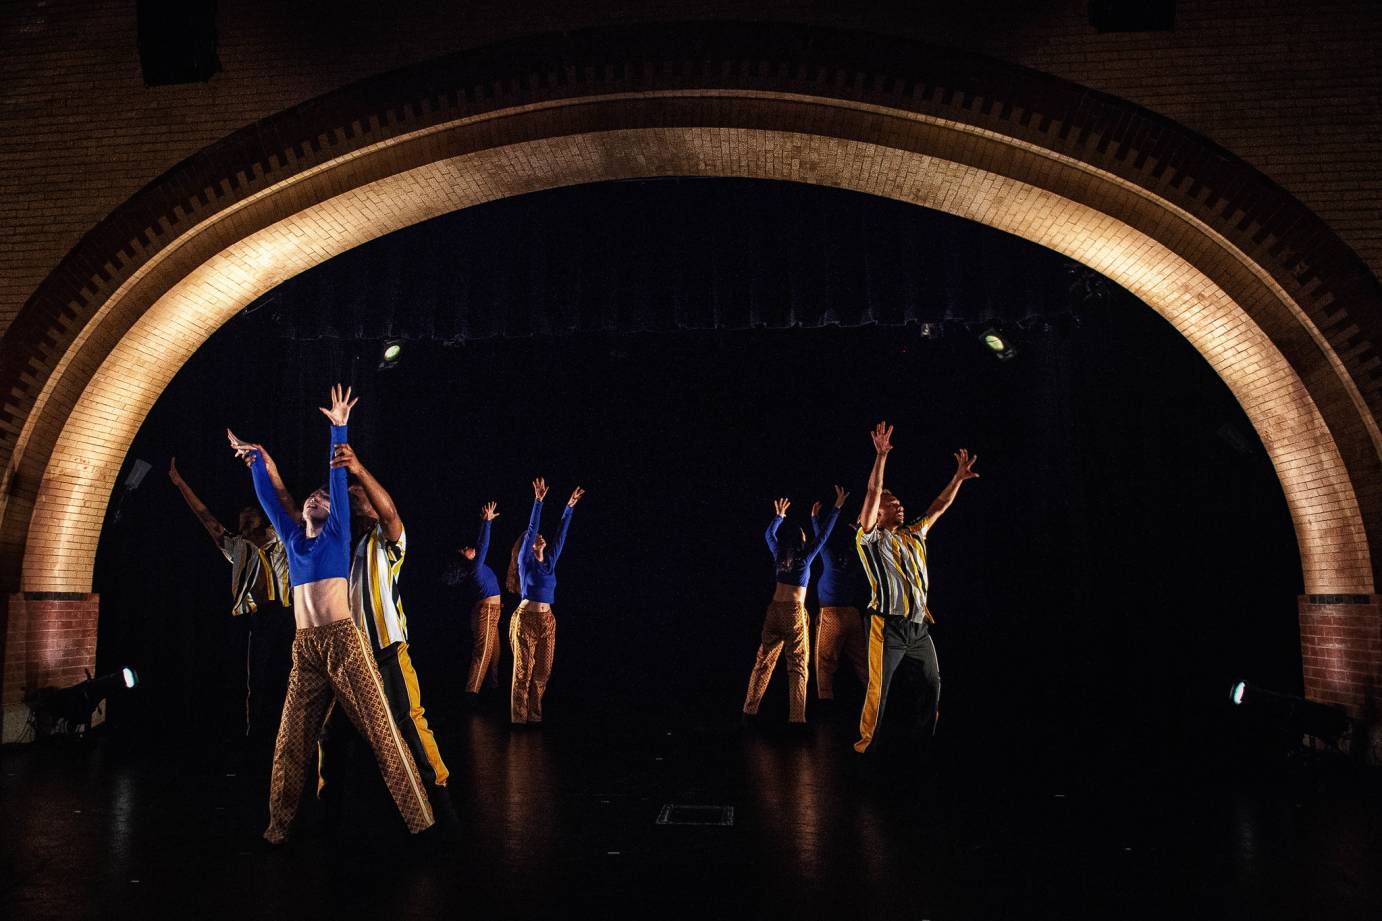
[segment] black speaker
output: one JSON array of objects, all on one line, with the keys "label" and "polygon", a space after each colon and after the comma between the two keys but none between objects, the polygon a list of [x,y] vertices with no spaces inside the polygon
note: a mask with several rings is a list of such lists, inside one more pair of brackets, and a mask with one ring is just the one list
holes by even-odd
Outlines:
[{"label": "black speaker", "polygon": [[1176,2],[1172,0],[1089,0],[1089,22],[1098,32],[1137,32],[1170,31],[1174,29]]},{"label": "black speaker", "polygon": [[221,69],[217,53],[216,0],[137,0],[137,23],[138,45],[143,76],[146,87],[205,82]]}]

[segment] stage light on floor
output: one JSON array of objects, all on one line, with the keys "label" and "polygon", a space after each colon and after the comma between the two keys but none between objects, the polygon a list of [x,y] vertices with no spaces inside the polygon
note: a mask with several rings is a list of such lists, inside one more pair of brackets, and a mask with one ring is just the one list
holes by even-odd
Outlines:
[{"label": "stage light on floor", "polygon": [[991,326],[980,333],[980,339],[989,350],[1000,360],[1008,360],[1016,356],[1016,350],[1011,341]]},{"label": "stage light on floor", "polygon": [[110,696],[120,691],[135,688],[138,683],[137,673],[131,667],[123,667],[118,671],[94,678],[90,677],[80,683],[64,688],[41,688],[28,694],[26,700],[34,714],[37,729],[48,735],[65,734],[81,735],[90,725],[97,708]]},{"label": "stage light on floor", "polygon": [[401,358],[403,344],[401,339],[388,339],[383,342],[381,353],[380,369],[390,369],[398,365]]},{"label": "stage light on floor", "polygon": [[1244,712],[1253,714],[1260,722],[1291,744],[1299,744],[1301,737],[1308,736],[1330,748],[1340,750],[1343,741],[1351,732],[1352,722],[1342,709],[1293,695],[1269,690],[1240,680],[1230,688],[1230,699],[1236,707],[1241,707]]}]

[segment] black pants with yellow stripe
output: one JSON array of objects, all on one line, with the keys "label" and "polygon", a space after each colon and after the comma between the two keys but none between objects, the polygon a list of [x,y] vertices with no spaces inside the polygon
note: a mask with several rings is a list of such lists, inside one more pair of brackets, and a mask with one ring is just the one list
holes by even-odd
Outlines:
[{"label": "black pants with yellow stripe", "polygon": [[854,745],[855,751],[863,753],[874,743],[883,715],[889,689],[898,668],[906,658],[920,665],[921,699],[917,702],[912,735],[914,741],[922,741],[934,734],[941,685],[939,668],[934,643],[925,622],[918,624],[900,616],[884,616],[870,609],[867,656],[868,681],[860,722],[860,738]]},{"label": "black pants with yellow stripe", "polygon": [[[434,735],[428,724],[420,698],[420,686],[405,643],[400,642],[374,651],[388,704],[398,730],[413,756],[419,773],[428,787],[446,786],[449,772],[441,757]],[[330,802],[340,794],[337,778],[348,758],[355,734],[339,708],[334,706],[322,734],[318,765],[318,795]]]}]

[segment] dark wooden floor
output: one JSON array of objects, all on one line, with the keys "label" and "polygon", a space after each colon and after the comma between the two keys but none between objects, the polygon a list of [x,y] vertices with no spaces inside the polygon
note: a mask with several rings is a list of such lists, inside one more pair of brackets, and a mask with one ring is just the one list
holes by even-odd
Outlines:
[{"label": "dark wooden floor", "polygon": [[[453,774],[450,788],[462,831],[456,843],[408,838],[367,764],[352,766],[350,803],[335,833],[327,834],[306,815],[302,837],[274,852],[260,847],[268,772],[265,753],[187,748],[124,736],[44,743],[3,751],[0,915],[10,920],[82,918],[606,918],[704,917],[930,919],[1027,918],[1382,918],[1382,803],[1375,771],[1318,763],[1258,763],[1247,757],[1148,758],[1134,750],[1056,738],[1023,754],[984,738],[940,738],[939,758],[927,769],[861,762],[850,750],[852,712],[819,720],[798,737],[775,725],[744,732],[731,719],[614,713],[571,703],[542,731],[511,731],[495,709],[443,719],[439,731]],[[733,826],[657,824],[666,804],[733,806]]]}]

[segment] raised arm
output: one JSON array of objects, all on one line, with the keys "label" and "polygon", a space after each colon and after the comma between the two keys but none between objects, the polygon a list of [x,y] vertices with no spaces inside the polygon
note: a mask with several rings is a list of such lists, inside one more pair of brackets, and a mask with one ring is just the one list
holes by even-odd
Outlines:
[{"label": "raised arm", "polygon": [[954,454],[957,466],[954,475],[928,509],[924,518],[912,529],[927,531],[934,525],[936,520],[951,506],[962,483],[970,479],[978,478],[979,474],[972,469],[977,460],[977,454],[971,457],[966,449],[961,449]]},{"label": "raised arm", "polygon": [[235,454],[248,464],[257,498],[269,521],[282,540],[286,541],[289,535],[302,527],[301,519],[295,519],[285,508],[271,481],[261,454],[262,450],[257,444],[243,441],[227,428],[227,437]]},{"label": "raised arm", "polygon": [[784,497],[774,500],[774,515],[765,532],[764,537],[771,554],[776,558],[778,551],[777,535],[786,514],[790,506],[790,501]]},{"label": "raised arm", "polygon": [[[835,485],[836,501],[825,517],[823,521],[817,524],[817,518],[813,514],[812,523],[814,536],[805,553],[805,561],[808,566],[820,552],[829,539],[848,494],[841,486]],[[812,510],[818,512],[818,504]]]},{"label": "raised arm", "polygon": [[283,482],[275,462],[269,452],[260,445],[253,445],[263,464],[271,485],[278,497],[280,503],[290,518],[297,522],[301,517],[301,510],[287,489]]},{"label": "raised arm", "polygon": [[331,423],[331,448],[328,457],[328,489],[331,505],[326,527],[333,528],[338,532],[348,533],[350,525],[349,498],[345,466],[337,466],[333,463],[339,447],[348,444],[347,424],[349,415],[358,398],[351,399],[351,388],[342,388],[340,384],[335,384],[331,391],[332,403],[330,408],[318,407]]},{"label": "raised arm", "polygon": [[475,562],[477,566],[485,564],[491,537],[491,521],[498,517],[497,506],[496,502],[491,501],[482,507],[482,520],[476,544]]},{"label": "raised arm", "polygon": [[538,476],[532,483],[534,491],[534,502],[531,512],[525,539],[525,544],[530,544],[540,530],[540,524],[542,504],[548,489],[543,478]]},{"label": "raised arm", "polygon": [[171,458],[168,474],[170,479],[179,491],[188,505],[219,548],[227,530],[214,516],[186,482],[182,478],[176,466],[176,458]]},{"label": "raised arm", "polygon": [[892,451],[891,437],[894,428],[881,421],[870,434],[875,450],[875,459],[869,477],[859,520],[861,530],[865,533],[871,532],[877,524],[884,481],[884,471],[888,454]]},{"label": "raised arm", "polygon": [[333,471],[340,467],[355,477],[364,491],[376,513],[387,540],[398,541],[403,532],[404,527],[391,496],[377,480],[359,460],[352,447],[347,443],[335,444],[332,465]]},{"label": "raised arm", "polygon": [[577,503],[586,492],[578,486],[573,492],[563,511],[561,524],[556,538],[551,547],[550,554],[552,565],[555,565],[562,551],[574,508]]}]

